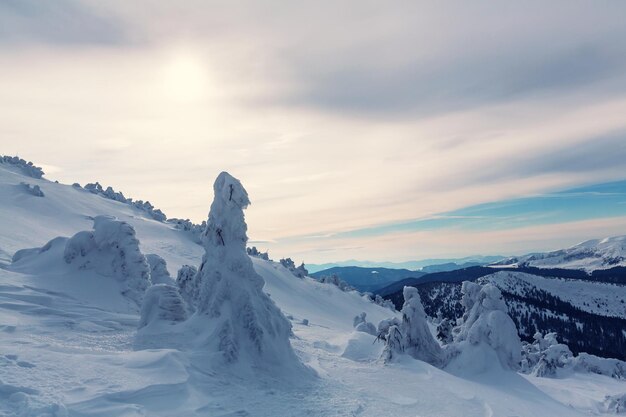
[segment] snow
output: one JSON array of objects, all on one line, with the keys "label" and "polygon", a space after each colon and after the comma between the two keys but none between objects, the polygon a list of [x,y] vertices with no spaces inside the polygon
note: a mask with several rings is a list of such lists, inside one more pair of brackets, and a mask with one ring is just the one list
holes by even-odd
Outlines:
[{"label": "snow", "polygon": [[[317,377],[290,379],[281,374],[259,374],[252,378],[222,372],[213,364],[213,351],[173,347],[140,349],[135,345],[141,314],[138,305],[123,295],[121,281],[65,262],[64,255],[68,237],[86,230],[77,241],[79,248],[89,247],[94,217],[108,215],[133,227],[141,253],[156,254],[165,260],[172,276],[184,265],[200,265],[204,250],[189,233],[176,229],[174,225],[156,221],[140,209],[68,186],[26,176],[10,164],[0,165],[0,415],[15,416],[295,416],[581,416],[608,413],[605,396],[624,394],[624,382],[600,375],[573,373],[561,379],[540,378],[500,369],[461,377],[405,355],[389,365],[379,360],[384,345],[374,342],[375,336],[353,329],[353,318],[363,312],[372,324],[393,317],[399,322],[399,313],[375,304],[355,291],[346,292],[308,277],[296,279],[289,270],[277,263],[250,257],[253,269],[265,281],[262,289],[291,322],[293,334],[289,342],[300,361],[316,371]],[[156,300],[146,317],[169,317],[164,313],[178,312],[165,320],[148,320],[147,331],[170,337],[162,328],[177,328],[181,312],[172,286],[156,285],[143,298]],[[19,185],[23,181],[40,186],[46,197],[37,199],[25,194]],[[12,266],[11,259],[18,249],[44,247],[51,240],[48,250],[23,252]],[[178,284],[193,275],[193,268],[184,268]],[[116,232],[104,235],[122,239]]]},{"label": "snow", "polygon": [[580,243],[569,248],[545,253],[538,253],[509,259],[497,262],[493,265],[514,267],[521,266],[528,266],[544,268],[580,269],[589,272],[600,269],[606,269],[618,266],[626,266],[626,236],[616,236],[602,239],[598,239],[590,240]]},{"label": "snow", "polygon": [[489,282],[501,289],[523,297],[528,289],[541,289],[567,302],[581,310],[598,315],[616,317],[626,317],[626,306],[623,302],[626,298],[626,286],[601,282],[570,279],[544,277],[520,272],[508,271],[501,271],[481,278],[481,282]]}]

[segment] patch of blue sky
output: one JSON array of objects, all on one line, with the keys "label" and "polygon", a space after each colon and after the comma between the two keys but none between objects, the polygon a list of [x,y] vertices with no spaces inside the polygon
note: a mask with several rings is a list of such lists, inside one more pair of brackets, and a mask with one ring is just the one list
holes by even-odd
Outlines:
[{"label": "patch of blue sky", "polygon": [[555,192],[471,206],[421,219],[417,219],[338,233],[333,236],[342,238],[373,236],[399,232],[428,231],[450,228],[472,230],[496,230],[606,218],[626,216],[626,180],[591,185]]}]

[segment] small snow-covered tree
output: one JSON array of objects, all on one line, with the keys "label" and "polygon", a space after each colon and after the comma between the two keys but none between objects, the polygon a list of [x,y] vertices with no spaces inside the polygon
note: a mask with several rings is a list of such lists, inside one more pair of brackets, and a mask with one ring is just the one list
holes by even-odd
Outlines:
[{"label": "small snow-covered tree", "polygon": [[268,261],[270,260],[268,252],[261,252],[255,247],[257,246],[255,246],[247,248],[247,251],[248,255],[254,257],[262,259]]},{"label": "small snow-covered tree", "polygon": [[276,367],[300,365],[290,345],[291,324],[274,303],[263,291],[264,279],[255,272],[251,260],[246,251],[247,231],[243,210],[250,204],[247,192],[239,181],[226,172],[222,172],[215,181],[214,188],[215,197],[210,210],[209,217],[203,239],[205,251],[198,273],[200,291],[196,314],[205,317],[214,334],[207,339],[210,348],[220,352],[227,362],[242,362],[246,359],[256,366]]},{"label": "small snow-covered tree", "polygon": [[166,324],[172,324],[181,322],[187,319],[187,314],[184,302],[179,293],[177,288],[171,285],[163,284],[157,284],[148,288],[145,294],[142,305],[139,326],[140,329],[154,323],[158,322]]},{"label": "small snow-covered tree", "polygon": [[27,193],[37,197],[44,197],[44,194],[39,185],[33,185],[23,182],[20,184],[23,186]]},{"label": "small snow-covered tree", "polygon": [[176,283],[179,289],[180,294],[187,304],[191,311],[195,311],[195,307],[199,300],[199,281],[198,271],[195,266],[183,265],[179,270],[177,274]]},{"label": "small snow-covered tree", "polygon": [[429,330],[424,309],[420,299],[419,293],[416,288],[405,286],[403,291],[404,299],[403,307],[401,311],[402,315],[402,320],[399,325],[391,324],[385,338],[386,345],[383,354],[383,359],[386,361],[392,360],[397,354],[404,353],[409,355],[416,359],[424,361],[436,366],[442,365],[443,361],[443,351]]},{"label": "small snow-covered tree", "polygon": [[462,325],[457,329],[456,344],[457,354],[462,352],[467,346],[476,347],[480,349],[492,349],[496,354],[502,367],[506,369],[518,369],[521,358],[521,343],[514,323],[507,313],[507,309],[499,289],[491,284],[481,286],[473,282],[465,281],[462,285],[462,304],[465,308]]},{"label": "small snow-covered tree", "polygon": [[452,343],[454,339],[453,334],[453,326],[450,320],[444,317],[437,326],[437,337],[442,343],[447,344]]},{"label": "small snow-covered tree", "polygon": [[323,276],[319,278],[319,282],[329,284],[335,285],[336,286],[344,292],[356,290],[351,286],[348,283],[344,281],[335,274],[333,274],[328,276]]},{"label": "small snow-covered tree", "polygon": [[168,271],[166,262],[163,258],[158,255],[154,254],[147,254],[146,259],[150,268],[150,275],[152,284],[167,284],[171,285],[175,283]]},{"label": "small snow-covered tree", "polygon": [[355,330],[373,335],[377,335],[377,330],[375,326],[370,322],[366,321],[366,313],[362,311],[362,313],[354,317],[353,322],[353,326]]},{"label": "small snow-covered tree", "polygon": [[304,263],[297,267],[295,265],[294,261],[290,258],[284,258],[279,261],[281,265],[288,269],[293,275],[299,278],[303,278],[308,276],[308,271],[305,267]]},{"label": "small snow-covered tree", "polygon": [[569,372],[594,373],[609,376],[618,379],[626,379],[626,362],[616,359],[599,357],[582,352],[575,356],[567,345],[558,342],[556,333],[548,333],[544,336],[539,332],[534,335],[534,343],[524,343],[522,349],[521,372],[543,377],[558,377]]}]

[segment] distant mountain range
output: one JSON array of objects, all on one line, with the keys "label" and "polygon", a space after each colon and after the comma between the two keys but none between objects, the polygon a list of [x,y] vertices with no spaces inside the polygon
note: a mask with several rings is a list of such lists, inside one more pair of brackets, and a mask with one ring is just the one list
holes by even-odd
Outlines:
[{"label": "distant mountain range", "polygon": [[461,303],[461,283],[465,281],[490,282],[501,290],[511,316],[522,339],[530,341],[535,333],[557,332],[559,336],[574,351],[587,352],[602,356],[626,359],[626,248],[626,235],[584,242],[566,249],[544,253],[538,253],[505,259],[486,266],[475,266],[449,271],[437,272],[404,279],[374,291],[399,307],[404,303],[402,289],[407,285],[418,289],[427,315],[454,320],[464,311]]},{"label": "distant mountain range", "polygon": [[335,267],[309,274],[316,278],[320,278],[324,276],[336,275],[356,289],[362,292],[372,292],[396,282],[409,278],[416,279],[426,274],[425,272],[415,271],[404,269],[378,268],[370,268],[354,266],[348,266],[344,267]]},{"label": "distant mountain range", "polygon": [[595,270],[612,268],[616,266],[626,266],[626,236],[617,236],[603,239],[597,239],[586,241],[568,248],[550,252],[529,254],[524,256],[507,258],[493,263],[495,265],[501,266],[520,267],[529,266],[547,268],[580,269],[590,272]]},{"label": "distant mountain range", "polygon": [[463,265],[469,263],[477,265],[484,265],[507,259],[502,256],[487,256],[478,255],[461,258],[451,258],[429,259],[401,262],[385,262],[351,260],[320,264],[306,264],[307,269],[313,273],[335,267],[356,266],[358,267],[371,268],[407,269],[405,270],[417,271],[427,267],[439,265],[453,264],[460,268]]}]

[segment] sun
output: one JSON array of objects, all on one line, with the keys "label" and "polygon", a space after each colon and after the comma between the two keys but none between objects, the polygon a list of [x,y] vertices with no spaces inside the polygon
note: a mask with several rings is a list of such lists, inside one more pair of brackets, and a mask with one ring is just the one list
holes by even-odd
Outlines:
[{"label": "sun", "polygon": [[200,101],[207,97],[208,89],[208,68],[199,55],[193,53],[188,51],[179,51],[170,56],[162,69],[159,81],[163,92],[168,99],[174,101],[182,103],[191,103]]}]

